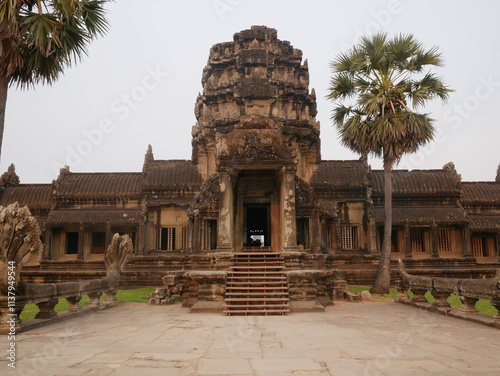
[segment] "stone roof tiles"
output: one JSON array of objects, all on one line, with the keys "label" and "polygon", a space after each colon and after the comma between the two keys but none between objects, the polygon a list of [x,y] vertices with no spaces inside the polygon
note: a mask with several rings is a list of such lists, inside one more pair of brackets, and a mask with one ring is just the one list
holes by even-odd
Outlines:
[{"label": "stone roof tiles", "polygon": [[63,209],[61,210],[53,210],[49,215],[47,223],[53,226],[57,225],[94,224],[100,224],[100,225],[108,223],[115,224],[136,224],[140,221],[141,210],[137,209]]},{"label": "stone roof tiles", "polygon": [[200,175],[197,169],[190,160],[163,160],[159,161],[154,161],[147,164],[144,179],[144,188],[148,190],[162,190],[175,187],[197,187],[201,186],[202,180]]},{"label": "stone roof tiles", "polygon": [[311,185],[317,187],[326,186],[339,189],[349,189],[362,188],[366,182],[367,168],[363,161],[357,160],[338,161],[328,160],[329,161],[323,160],[320,163],[311,180]]},{"label": "stone roof tiles", "polygon": [[[393,191],[393,195],[451,195],[456,196],[460,194],[459,181],[455,175],[445,170],[394,170],[392,175]],[[384,191],[384,171],[380,170],[373,170],[372,175],[373,191],[374,195],[383,195]]]},{"label": "stone roof tiles", "polygon": [[0,204],[4,206],[16,202],[21,206],[27,205],[29,209],[44,209],[49,210],[51,207],[53,202],[52,200],[53,188],[52,184],[22,184],[20,185],[5,187],[1,195]]},{"label": "stone roof tiles", "polygon": [[[403,224],[408,223],[414,225],[428,225],[433,223],[446,225],[447,224],[459,224],[468,222],[465,212],[462,208],[454,207],[397,207],[393,209],[393,224]],[[383,207],[374,207],[374,215],[376,222],[381,224],[384,223],[385,217],[385,211]]]},{"label": "stone roof tiles", "polygon": [[63,199],[72,198],[105,198],[128,197],[135,197],[141,195],[141,191],[142,173],[72,173],[68,172],[61,175],[56,182],[56,196]]},{"label": "stone roof tiles", "polygon": [[463,201],[465,205],[500,205],[500,182],[462,182],[463,196]]},{"label": "stone roof tiles", "polygon": [[478,231],[500,231],[500,215],[469,215],[468,217],[470,221],[470,226],[471,230]]}]

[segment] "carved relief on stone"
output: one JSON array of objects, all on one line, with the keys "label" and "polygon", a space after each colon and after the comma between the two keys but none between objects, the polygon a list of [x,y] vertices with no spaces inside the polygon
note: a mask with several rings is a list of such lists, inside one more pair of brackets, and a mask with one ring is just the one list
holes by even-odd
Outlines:
[{"label": "carved relief on stone", "polygon": [[116,283],[119,279],[123,271],[123,269],[128,260],[133,257],[133,246],[131,238],[127,235],[120,235],[115,233],[110,244],[106,250],[104,262],[107,272],[106,279]]},{"label": "carved relief on stone", "polygon": [[1,175],[0,180],[0,187],[5,187],[19,184],[20,182],[19,176],[16,174],[15,170],[15,166],[16,165],[12,164],[8,167],[8,169],[5,173]]},{"label": "carved relief on stone", "polygon": [[312,189],[310,185],[305,181],[296,176],[295,177],[295,192],[296,202],[297,206],[314,206],[315,202]]},{"label": "carved relief on stone", "polygon": [[276,179],[273,177],[243,177],[238,180],[238,190],[241,192],[268,192],[273,191],[277,188],[276,183]]},{"label": "carved relief on stone", "polygon": [[236,154],[235,159],[249,161],[253,161],[264,160],[262,161],[278,160],[279,158],[277,153],[273,145],[269,145],[263,144],[258,136],[254,135],[249,135],[244,137],[244,144],[239,147]]},{"label": "carved relief on stone", "polygon": [[[253,162],[286,161],[287,163],[294,162],[299,151],[292,148],[301,147],[302,143],[289,144],[292,131],[301,140],[307,138],[307,147],[316,149],[319,156],[319,123],[315,120],[316,110],[316,95],[314,91],[308,92],[309,77],[307,60],[302,64],[302,52],[294,48],[289,42],[277,40],[277,30],[254,25],[250,30],[244,30],[234,35],[234,41],[218,44],[212,47],[207,65],[204,70],[202,80],[204,91],[198,98],[194,109],[198,123],[193,129],[193,161],[203,163],[203,158],[195,158],[202,155],[201,149],[207,139],[214,141],[217,168],[222,168],[232,161]],[[232,133],[240,129],[258,130],[262,133]],[[264,133],[272,129],[281,130],[274,134]],[[303,134],[304,130],[309,132],[313,130],[311,137]]]},{"label": "carved relief on stone", "polygon": [[40,261],[43,251],[43,245],[40,239],[41,233],[37,221],[31,214],[27,206],[20,207],[17,202],[4,207],[0,205],[0,294],[5,295],[8,291],[9,287],[8,272],[10,266],[14,272],[15,286],[18,284],[23,266],[31,262],[36,262]]},{"label": "carved relief on stone", "polygon": [[199,210],[203,209],[213,211],[217,210],[219,205],[220,191],[220,176],[217,174],[213,174],[203,183],[201,187],[200,192],[195,201],[194,205],[191,206],[190,211]]}]

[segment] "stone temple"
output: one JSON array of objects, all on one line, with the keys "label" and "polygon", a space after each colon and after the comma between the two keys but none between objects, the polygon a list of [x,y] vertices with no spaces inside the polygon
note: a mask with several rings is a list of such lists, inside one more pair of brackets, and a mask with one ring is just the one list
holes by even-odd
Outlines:
[{"label": "stone temple", "polygon": [[[29,207],[41,227],[45,246],[43,261],[24,270],[25,279],[35,282],[55,282],[104,275],[103,254],[114,233],[129,234],[134,242],[135,257],[127,266],[127,283],[131,286],[175,286],[193,305],[204,299],[219,304],[230,289],[228,284],[239,264],[252,257],[276,258],[288,282],[290,302],[327,302],[332,287],[339,278],[355,284],[372,284],[379,256],[384,219],[383,198],[383,172],[371,169],[366,160],[322,160],[320,150],[320,125],[316,118],[317,110],[315,89],[309,90],[308,65],[301,52],[286,41],[279,40],[275,29],[256,26],[235,34],[233,41],[212,46],[202,77],[203,91],[195,102],[196,123],[192,129],[192,160],[156,160],[150,146],[146,153],[142,172],[122,173],[73,173],[66,167],[52,184],[21,184],[12,169],[2,176],[1,202],[4,206],[16,201]],[[493,182],[463,182],[451,163],[437,170],[395,170],[393,176],[393,259],[404,258],[408,269],[432,275],[485,277],[493,275],[500,264],[500,171]]]}]

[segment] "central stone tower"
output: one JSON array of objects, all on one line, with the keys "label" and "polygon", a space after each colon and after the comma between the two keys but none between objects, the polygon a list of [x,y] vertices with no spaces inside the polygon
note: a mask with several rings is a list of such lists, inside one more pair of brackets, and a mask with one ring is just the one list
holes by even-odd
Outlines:
[{"label": "central stone tower", "polygon": [[308,92],[309,78],[307,60],[302,63],[302,52],[292,47],[289,42],[277,40],[277,30],[261,26],[256,26],[235,34],[234,41],[214,45],[203,73],[203,93],[198,96],[195,107],[197,123],[192,130],[193,161],[205,182],[198,201],[193,210],[195,237],[200,239],[199,247],[228,251],[237,251],[260,244],[276,252],[297,249],[296,198],[296,185],[307,186],[320,160],[319,122],[315,118],[317,111],[315,92]]}]

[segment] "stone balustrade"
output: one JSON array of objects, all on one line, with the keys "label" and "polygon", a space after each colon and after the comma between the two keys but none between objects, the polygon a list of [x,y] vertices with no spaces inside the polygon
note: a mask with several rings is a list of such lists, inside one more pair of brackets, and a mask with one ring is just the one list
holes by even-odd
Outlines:
[{"label": "stone balustrade", "polygon": [[[14,325],[16,333],[42,324],[40,320],[53,321],[58,315],[54,308],[62,297],[68,301],[68,311],[73,313],[83,309],[79,304],[84,294],[90,297],[90,305],[86,309],[110,305],[116,302],[116,295],[125,263],[133,253],[132,240],[126,235],[115,234],[105,254],[105,264],[107,273],[105,278],[71,282],[32,284],[34,283],[26,283],[21,280],[12,278],[9,286],[16,287],[1,291],[0,296],[0,334],[11,333]],[[39,309],[34,322],[24,323],[20,321],[20,315],[26,305],[35,303]],[[4,260],[0,260],[8,265],[16,265],[13,260]],[[104,303],[100,299],[103,294],[107,295]],[[12,268],[13,272],[20,273],[20,267],[16,271]],[[10,255],[7,251],[3,254]]]},{"label": "stone balustrade", "polygon": [[[400,279],[397,287],[398,291],[397,302],[409,304],[436,312],[467,319],[500,328],[500,312],[493,319],[480,314],[475,306],[477,301],[481,299],[489,300],[494,307],[500,311],[500,269],[493,278],[481,279],[466,279],[434,277],[422,276],[409,274],[405,269],[403,261],[399,259],[399,271]],[[458,296],[462,304],[458,309],[451,307],[447,300],[452,293]],[[429,291],[435,299],[433,303],[428,302],[425,295]],[[407,293],[410,289],[414,296],[410,299]]]}]

